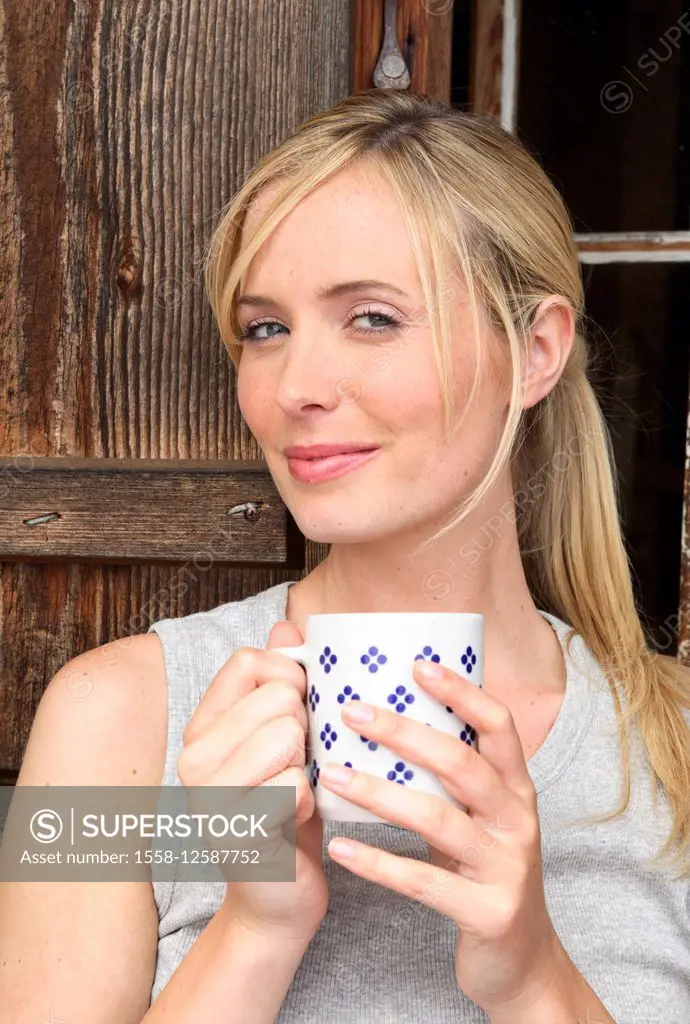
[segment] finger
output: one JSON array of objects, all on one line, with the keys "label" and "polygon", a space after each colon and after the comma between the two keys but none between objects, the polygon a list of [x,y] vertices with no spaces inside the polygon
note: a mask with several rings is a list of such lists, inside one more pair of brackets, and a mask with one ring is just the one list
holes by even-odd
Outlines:
[{"label": "finger", "polygon": [[307,811],[309,806],[305,797],[301,812],[298,803],[297,840],[299,848],[318,863],[322,859],[323,839],[323,822],[316,810],[312,787],[307,779],[307,790],[311,796],[311,810]]},{"label": "finger", "polygon": [[190,756],[191,745],[184,748],[177,761],[177,771],[185,785],[209,785],[212,777],[214,785],[251,787],[259,785],[291,765],[305,767],[305,734],[301,724],[291,715],[268,721],[237,747],[232,757],[226,760],[211,774],[207,769],[205,761],[199,758],[196,751]]},{"label": "finger", "polygon": [[348,782],[340,783],[331,780],[327,774],[330,764],[321,765],[319,780],[322,785],[387,820],[409,830],[418,832],[426,841],[447,855],[449,868],[455,861],[459,865],[463,859],[463,849],[476,848],[477,836],[483,825],[443,798],[411,788],[413,783],[407,785],[374,776],[366,772],[350,770]]},{"label": "finger", "polygon": [[[271,816],[271,828],[281,824],[294,815],[297,828],[301,827],[314,815],[315,802],[311,785],[304,769],[297,766],[290,766],[256,787],[246,788],[240,786],[236,799],[232,801],[232,814],[246,813],[248,817],[258,809],[254,795],[257,789],[294,787],[295,793],[295,803],[290,802],[277,804],[277,814]],[[222,783],[212,779],[208,788],[217,786],[226,789]]]},{"label": "finger", "polygon": [[[494,767],[476,750],[461,740],[385,708],[373,706],[373,718],[365,723],[353,723],[351,727],[418,766],[431,772],[437,776],[450,795],[489,822],[501,820],[514,826],[524,814],[524,807],[519,797],[511,791]],[[348,701],[340,713],[347,726],[352,711],[359,712],[369,706],[360,701]]]},{"label": "finger", "polygon": [[314,817],[315,807],[315,800],[312,787],[303,768],[298,766],[290,766],[271,778],[262,783],[260,788],[279,786],[284,787],[290,786],[295,787],[296,795],[296,827],[299,828],[303,826]]},{"label": "finger", "polygon": [[[334,837],[329,841],[328,852],[332,859],[358,876],[384,886],[430,907],[449,917],[462,927],[474,923],[475,908],[484,902],[482,891],[488,888],[485,884],[476,882],[450,871],[415,859],[402,857],[376,847],[372,847],[349,838]],[[353,856],[343,857],[341,851],[348,848]]]},{"label": "finger", "polygon": [[306,700],[306,679],[302,667],[284,655],[250,647],[241,647],[236,649],[230,657],[215,675],[186,726],[183,735],[185,742],[190,741],[205,731],[216,717],[237,703],[239,699],[258,687],[272,680],[282,681],[295,687],[303,699]]},{"label": "finger", "polygon": [[447,706],[463,721],[473,726],[478,734],[478,750],[481,755],[496,771],[508,787],[526,801],[531,802],[534,794],[534,788],[525,760],[519,736],[511,713],[506,705],[460,675],[440,664],[435,667],[441,670],[440,678],[425,677],[421,666],[430,664],[421,660],[413,663],[415,678],[428,693]]},{"label": "finger", "polygon": [[267,641],[266,648],[269,649],[276,647],[293,646],[299,646],[304,643],[304,639],[300,631],[295,624],[287,620],[278,620],[272,627],[269,633]]},{"label": "finger", "polygon": [[[233,836],[233,846],[239,849],[249,849],[252,855],[259,857],[256,861],[258,876],[252,880],[259,880],[260,873],[270,871],[272,865],[281,864],[287,868],[294,862],[297,829],[303,829],[314,818],[314,800],[309,782],[303,769],[292,766],[258,787],[236,790],[219,785],[224,797],[226,817],[244,816],[249,820],[257,811],[256,790],[277,787],[282,790],[281,798],[271,802],[267,820],[261,823],[265,835],[258,829],[245,836]],[[217,814],[216,783],[213,779],[210,787],[196,788],[193,792],[195,801],[199,794],[215,794],[210,797],[213,811]],[[223,836],[214,845],[223,848],[228,842]],[[312,832],[305,834],[308,843],[315,835],[312,825]],[[262,802],[262,809],[267,810],[267,804]],[[287,837],[285,831],[286,823],[288,827]]]},{"label": "finger", "polygon": [[186,753],[185,762],[188,771],[204,770],[209,776],[236,753],[237,748],[266,723],[274,719],[292,716],[296,718],[306,733],[308,726],[307,710],[294,686],[282,682],[270,681],[240,698],[234,705],[218,715],[205,730],[183,745]]}]

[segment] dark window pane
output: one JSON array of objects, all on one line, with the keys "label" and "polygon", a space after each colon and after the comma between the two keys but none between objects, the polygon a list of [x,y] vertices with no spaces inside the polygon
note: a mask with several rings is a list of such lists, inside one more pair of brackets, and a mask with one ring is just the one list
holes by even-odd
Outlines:
[{"label": "dark window pane", "polygon": [[599,329],[589,328],[595,364],[594,381],[612,434],[621,492],[624,530],[636,580],[636,595],[650,629],[663,653],[676,654],[677,643],[675,625],[679,602],[679,578],[686,423],[690,366],[688,340],[690,321],[690,267],[688,263],[583,265],[588,313]]},{"label": "dark window pane", "polygon": [[[450,104],[469,110],[470,94],[469,84],[471,61],[472,30],[471,13],[471,0],[455,0],[453,8],[452,39]],[[433,6],[428,9],[433,13]]]},{"label": "dark window pane", "polygon": [[564,195],[580,232],[683,230],[690,229],[690,112],[687,99],[690,85],[690,9],[684,0],[612,0],[584,3],[580,0],[524,0],[522,7],[517,133],[539,157]]}]

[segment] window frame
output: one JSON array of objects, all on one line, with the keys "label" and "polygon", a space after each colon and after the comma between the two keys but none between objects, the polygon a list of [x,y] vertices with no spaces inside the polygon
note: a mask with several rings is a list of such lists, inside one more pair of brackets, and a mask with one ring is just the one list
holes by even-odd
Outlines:
[{"label": "window frame", "polygon": [[[470,69],[470,107],[475,112],[498,117],[503,127],[512,133],[515,129],[520,72],[519,58],[520,46],[521,0],[473,0],[472,15],[474,25]],[[599,232],[574,234],[582,264],[690,262],[690,231],[655,231],[649,232]],[[689,388],[683,506],[681,533],[680,590],[677,658],[690,667],[690,381]]]}]

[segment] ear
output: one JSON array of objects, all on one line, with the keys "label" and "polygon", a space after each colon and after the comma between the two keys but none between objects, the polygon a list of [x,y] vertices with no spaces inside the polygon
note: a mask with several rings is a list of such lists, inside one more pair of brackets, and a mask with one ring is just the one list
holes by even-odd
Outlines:
[{"label": "ear", "polygon": [[522,407],[526,409],[534,405],[554,388],[562,373],[572,348],[575,332],[575,322],[573,312],[569,302],[563,296],[551,295],[542,301],[536,311],[529,341],[529,352],[523,375],[523,396]]}]

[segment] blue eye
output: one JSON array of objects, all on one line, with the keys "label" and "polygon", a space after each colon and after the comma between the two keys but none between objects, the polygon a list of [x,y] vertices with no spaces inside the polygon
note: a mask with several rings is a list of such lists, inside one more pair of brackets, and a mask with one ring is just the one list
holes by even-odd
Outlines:
[{"label": "blue eye", "polygon": [[[276,337],[279,332],[288,330],[285,326],[268,318],[261,318],[253,321],[240,331],[238,335],[238,340],[250,343],[261,343]],[[369,309],[355,314],[348,319],[346,326],[350,327],[356,320],[367,318],[384,321],[377,326],[367,328],[361,327],[352,327],[354,334],[367,335],[381,334],[399,329],[402,325],[400,321],[380,311],[373,309]],[[255,333],[260,327],[274,327],[280,329],[259,338]]]},{"label": "blue eye", "polygon": [[267,340],[271,337],[275,337],[275,334],[270,334],[266,337],[259,338],[252,332],[263,326],[275,326],[287,330],[284,325],[266,318],[254,321],[241,330],[238,336],[239,340],[249,342],[258,342]]},{"label": "blue eye", "polygon": [[401,326],[400,322],[396,320],[388,315],[376,310],[372,309],[355,314],[347,323],[351,324],[356,320],[364,318],[375,318],[386,323],[372,328],[354,328],[355,333],[367,335],[378,334],[390,331],[395,330]]}]

